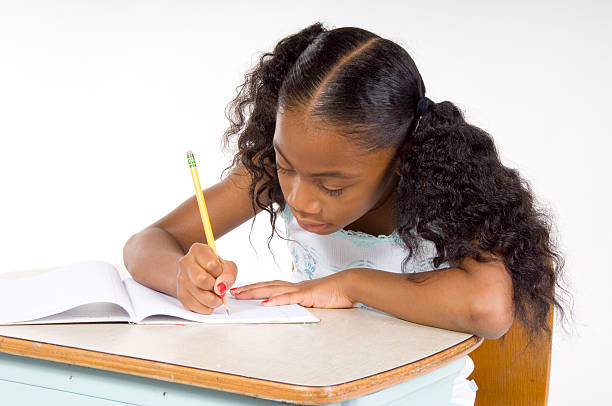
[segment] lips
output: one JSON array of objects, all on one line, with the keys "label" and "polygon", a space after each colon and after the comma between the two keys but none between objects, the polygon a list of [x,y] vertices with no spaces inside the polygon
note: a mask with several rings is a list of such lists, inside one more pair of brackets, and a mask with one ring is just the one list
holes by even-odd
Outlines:
[{"label": "lips", "polygon": [[316,223],[308,221],[303,220],[298,218],[295,219],[302,225],[313,227],[325,225],[325,223]]},{"label": "lips", "polygon": [[297,221],[300,227],[308,231],[313,232],[319,232],[326,228],[329,225],[325,223],[315,223],[302,220],[298,218],[296,218]]}]

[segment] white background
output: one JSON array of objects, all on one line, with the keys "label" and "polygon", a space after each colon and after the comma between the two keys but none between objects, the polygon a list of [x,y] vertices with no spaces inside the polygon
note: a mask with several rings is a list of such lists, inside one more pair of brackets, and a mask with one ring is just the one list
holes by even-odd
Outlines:
[{"label": "white background", "polygon": [[[451,100],[464,109],[468,120],[493,134],[505,164],[517,168],[531,184],[540,202],[554,213],[570,286],[575,298],[574,321],[565,333],[558,327],[554,339],[549,405],[600,404],[609,402],[610,335],[610,260],[611,134],[609,94],[612,90],[612,6],[607,1],[541,2],[393,2],[387,1],[229,2],[79,1],[36,2],[0,0],[0,243],[2,272],[66,264],[89,258],[122,263],[122,246],[128,237],[162,216],[193,193],[184,151],[195,151],[203,186],[214,184],[231,156],[220,149],[221,134],[228,125],[223,112],[248,68],[280,39],[318,20],[334,27],[359,26],[400,43],[414,57],[433,101]],[[248,243],[248,224],[219,240],[220,255],[237,262],[242,280],[285,277],[290,263],[282,241],[272,243],[280,268],[276,268],[264,243],[269,230],[267,217],[258,217],[253,240],[259,259]]]}]

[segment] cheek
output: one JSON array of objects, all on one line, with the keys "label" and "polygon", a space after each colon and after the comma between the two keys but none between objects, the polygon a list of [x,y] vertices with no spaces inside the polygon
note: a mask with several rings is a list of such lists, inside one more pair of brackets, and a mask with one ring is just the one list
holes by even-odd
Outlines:
[{"label": "cheek", "polygon": [[346,216],[351,216],[354,221],[367,213],[377,204],[384,193],[384,190],[380,190],[376,185],[362,185],[364,186],[353,190],[350,195],[350,198],[347,193],[346,199],[343,203],[339,211],[344,212]]},{"label": "cheek", "polygon": [[326,200],[325,210],[328,215],[335,220],[336,223],[346,225],[355,221],[364,215],[370,208],[369,202],[361,195],[354,195],[348,196],[348,193],[342,200]]}]

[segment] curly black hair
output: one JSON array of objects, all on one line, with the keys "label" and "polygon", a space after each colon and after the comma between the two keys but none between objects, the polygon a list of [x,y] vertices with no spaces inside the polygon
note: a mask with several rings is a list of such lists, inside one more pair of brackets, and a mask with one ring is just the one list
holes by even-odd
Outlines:
[{"label": "curly black hair", "polygon": [[[327,29],[319,22],[279,41],[272,52],[262,55],[256,67],[247,73],[235,99],[228,106],[226,114],[231,124],[223,136],[226,147],[237,137],[237,153],[228,169],[243,165],[252,177],[249,193],[255,206],[269,213],[272,230],[268,245],[274,234],[277,215],[286,206],[275,169],[275,157],[272,141],[275,130],[277,110],[305,111],[312,117],[341,129],[342,133],[367,151],[395,148],[401,174],[393,209],[394,226],[406,246],[407,255],[401,271],[418,249],[420,239],[432,241],[437,250],[434,266],[468,257],[481,261],[502,260],[513,281],[513,299],[515,315],[533,336],[549,330],[547,320],[553,304],[562,318],[564,313],[559,294],[563,260],[550,236],[552,223],[546,212],[538,208],[529,187],[516,170],[508,168],[501,163],[491,136],[481,129],[467,123],[459,109],[448,101],[434,103],[425,98],[425,85],[413,60],[401,46],[365,30],[352,27]],[[425,112],[417,116],[417,103],[427,100]],[[483,258],[482,252],[492,252],[499,259]]]}]

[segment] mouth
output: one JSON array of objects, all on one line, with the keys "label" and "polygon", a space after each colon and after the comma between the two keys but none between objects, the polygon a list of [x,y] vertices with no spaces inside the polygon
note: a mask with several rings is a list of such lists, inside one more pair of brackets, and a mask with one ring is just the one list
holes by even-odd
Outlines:
[{"label": "mouth", "polygon": [[300,219],[296,217],[296,221],[297,221],[300,227],[307,231],[315,233],[323,231],[324,229],[328,227],[328,224],[324,223],[314,223],[301,220]]}]

